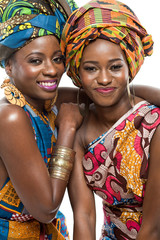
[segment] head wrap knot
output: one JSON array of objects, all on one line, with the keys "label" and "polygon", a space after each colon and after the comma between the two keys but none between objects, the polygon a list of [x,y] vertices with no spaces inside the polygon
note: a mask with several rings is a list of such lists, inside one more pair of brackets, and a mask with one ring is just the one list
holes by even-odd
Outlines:
[{"label": "head wrap knot", "polygon": [[0,2],[0,60],[2,64],[11,54],[25,45],[32,40],[37,37],[54,34],[58,39],[60,39],[64,25],[70,13],[78,7],[73,0],[5,0]]},{"label": "head wrap knot", "polygon": [[91,40],[95,40],[97,38],[105,39],[113,42],[119,45],[124,52],[126,56],[128,63],[131,78],[133,79],[139,70],[144,61],[144,57],[152,54],[153,49],[153,45],[152,36],[147,34],[146,30],[140,23],[138,19],[131,9],[126,5],[118,1],[114,0],[92,0],[87,4],[75,11],[70,16],[64,28],[62,35],[61,48],[66,57],[67,73],[72,79],[75,85],[81,86],[81,81],[79,77],[79,68],[82,56],[83,51],[85,46],[89,44]]}]

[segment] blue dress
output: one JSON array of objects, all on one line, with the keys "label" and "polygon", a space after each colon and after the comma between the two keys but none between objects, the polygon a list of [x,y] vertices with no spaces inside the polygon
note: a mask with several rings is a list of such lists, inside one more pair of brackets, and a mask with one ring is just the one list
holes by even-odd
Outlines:
[{"label": "blue dress", "polygon": [[[36,240],[40,239],[49,240],[60,240],[69,239],[69,235],[65,221],[65,217],[59,210],[56,217],[52,223],[48,224],[43,224],[34,219],[27,211],[24,206],[17,194],[14,188],[10,179],[8,178],[3,186],[0,191],[0,240],[19,239],[32,239]],[[57,136],[57,132],[56,128],[51,128],[50,123],[48,119],[47,112],[44,112],[44,116],[40,116],[30,105],[26,105],[23,107],[31,122],[34,131],[35,137],[37,144],[45,163],[47,168],[51,156],[52,148],[55,144]],[[56,117],[56,109],[54,106],[53,112]]]}]

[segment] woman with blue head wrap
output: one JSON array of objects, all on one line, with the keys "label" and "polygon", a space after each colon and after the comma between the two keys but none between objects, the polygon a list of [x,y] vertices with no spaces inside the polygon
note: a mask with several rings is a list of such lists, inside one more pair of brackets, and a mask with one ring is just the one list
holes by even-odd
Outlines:
[{"label": "woman with blue head wrap", "polygon": [[79,126],[81,118],[75,119],[76,110],[74,106],[74,117],[72,114],[63,116],[63,120],[62,125],[68,124],[66,129],[63,128],[63,135],[59,124],[59,135],[56,145],[57,131],[55,125],[55,119],[57,110],[54,105],[57,93],[57,88],[61,77],[64,71],[64,60],[61,52],[59,43],[63,27],[69,15],[76,7],[75,3],[71,0],[66,1],[58,0],[5,0],[0,2],[0,63],[5,69],[10,79],[4,81],[1,87],[4,88],[5,97],[0,101],[0,119],[1,123],[0,128],[1,133],[0,140],[0,239],[49,239],[60,240],[69,239],[67,228],[65,224],[65,217],[58,209],[62,200],[72,168],[75,153],[72,149],[72,142],[76,128]]}]

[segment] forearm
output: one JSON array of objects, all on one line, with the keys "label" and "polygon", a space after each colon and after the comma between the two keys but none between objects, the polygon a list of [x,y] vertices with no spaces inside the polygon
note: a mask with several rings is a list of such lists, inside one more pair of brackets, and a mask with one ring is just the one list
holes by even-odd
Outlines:
[{"label": "forearm", "polygon": [[144,99],[151,103],[153,103],[155,105],[160,106],[160,89],[158,88],[153,87],[149,86],[140,85],[136,85],[132,88],[134,88],[135,94],[135,95]]},{"label": "forearm", "polygon": [[74,231],[73,240],[96,240],[95,225],[95,219],[90,217],[84,216],[83,218],[82,216],[80,217],[76,220],[74,220],[75,222],[74,227]]},{"label": "forearm", "polygon": [[143,239],[148,240],[159,240],[160,238],[160,230],[158,226],[155,228],[151,228],[149,225],[147,228],[146,224],[143,228],[142,226],[137,236],[136,240],[145,240]]},{"label": "forearm", "polygon": [[76,128],[70,125],[65,124],[67,125],[66,126],[64,125],[59,127],[58,134],[57,143],[56,141],[56,146],[59,145],[70,148],[73,148],[73,145],[76,132]]},{"label": "forearm", "polygon": [[[58,137],[55,149],[55,154],[53,151],[52,162],[56,157],[56,161],[57,167],[53,162],[53,167],[52,170],[50,166],[49,171],[51,174],[51,178],[53,193],[53,199],[54,205],[58,208],[62,201],[68,182],[70,174],[71,173],[74,160],[74,151],[72,150],[76,129],[69,127],[67,125],[59,128]],[[59,166],[58,161],[60,161],[60,165]],[[58,157],[60,159],[57,161]],[[58,154],[57,152],[58,149]]]}]

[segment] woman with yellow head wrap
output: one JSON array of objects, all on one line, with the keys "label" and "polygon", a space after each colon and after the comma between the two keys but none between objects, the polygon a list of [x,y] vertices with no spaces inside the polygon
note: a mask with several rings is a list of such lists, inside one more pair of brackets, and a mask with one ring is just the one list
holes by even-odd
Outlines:
[{"label": "woman with yellow head wrap", "polygon": [[[69,234],[66,225],[64,215],[58,210],[62,200],[73,164],[74,156],[74,152],[70,143],[70,138],[65,142],[66,135],[63,129],[63,138],[59,127],[59,131],[58,146],[56,146],[57,130],[55,126],[55,119],[57,112],[53,99],[56,99],[57,88],[61,77],[64,71],[64,59],[61,52],[59,43],[63,27],[70,13],[77,7],[73,0],[4,0],[0,2],[0,63],[4,67],[10,79],[4,81],[1,87],[4,88],[5,97],[0,101],[0,132],[1,130],[0,143],[0,239],[51,240],[60,240],[69,239]],[[72,130],[76,123],[75,118],[70,114],[67,119],[71,116]],[[72,139],[72,132],[70,135]]]},{"label": "woman with yellow head wrap", "polygon": [[69,186],[69,192],[74,214],[74,240],[91,240],[95,239],[95,230],[96,220],[94,197],[95,192],[103,201],[104,222],[100,239],[105,240],[113,239],[138,240],[143,239],[147,240],[160,239],[160,212],[159,208],[160,202],[160,193],[159,189],[160,177],[159,173],[160,169],[160,152],[159,148],[160,140],[160,109],[138,97],[130,100],[127,86],[129,81],[133,80],[144,61],[144,57],[152,54],[153,48],[153,43],[152,38],[141,24],[135,14],[127,5],[115,0],[93,0],[71,14],[64,28],[62,35],[62,50],[66,58],[66,65],[67,73],[72,79],[75,85],[82,88],[92,101],[92,102],[81,126],[77,133],[74,145],[76,153],[75,163]]}]

